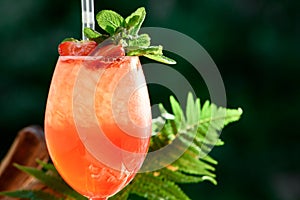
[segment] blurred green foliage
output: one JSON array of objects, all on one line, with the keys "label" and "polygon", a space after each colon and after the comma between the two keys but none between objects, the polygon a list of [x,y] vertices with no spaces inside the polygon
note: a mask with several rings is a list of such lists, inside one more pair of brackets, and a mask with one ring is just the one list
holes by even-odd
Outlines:
[{"label": "blurred green foliage", "polygon": [[[126,16],[140,6],[145,6],[148,13],[144,26],[155,26],[173,29],[188,35],[199,42],[209,53],[219,68],[225,84],[229,107],[242,107],[244,111],[241,121],[228,127],[221,135],[226,145],[211,153],[220,161],[217,170],[219,185],[216,187],[208,183],[183,186],[192,199],[248,200],[253,199],[300,200],[300,156],[298,112],[300,111],[299,72],[300,19],[299,4],[297,0],[284,1],[230,0],[199,0],[182,1],[176,0],[113,0],[95,0],[95,10],[112,9]],[[31,124],[42,124],[47,94],[57,57],[57,46],[62,39],[71,36],[81,38],[80,2],[52,0],[21,0],[14,2],[7,0],[0,0],[0,36],[1,40],[0,95],[0,125],[1,159],[5,154],[19,129]],[[149,88],[155,102],[160,102],[162,97],[167,101],[162,90],[154,86]],[[205,84],[196,89],[198,97],[204,100],[208,97]],[[190,70],[178,65],[182,73],[189,74]]]}]

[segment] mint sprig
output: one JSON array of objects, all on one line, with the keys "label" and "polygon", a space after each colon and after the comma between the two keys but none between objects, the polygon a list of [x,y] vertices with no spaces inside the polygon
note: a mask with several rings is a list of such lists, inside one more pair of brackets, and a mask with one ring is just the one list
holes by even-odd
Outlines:
[{"label": "mint sprig", "polygon": [[157,46],[151,46],[150,38],[148,34],[139,34],[139,31],[144,21],[146,16],[146,12],[144,7],[139,8],[130,15],[128,17],[124,18],[119,14],[114,11],[110,10],[103,10],[96,14],[96,20],[101,29],[102,29],[108,34],[102,34],[90,28],[85,28],[84,33],[86,37],[99,43],[110,37],[117,44],[121,44],[125,50],[127,56],[143,56],[153,60],[167,64],[176,64],[176,61],[163,55],[163,48],[161,45]]}]

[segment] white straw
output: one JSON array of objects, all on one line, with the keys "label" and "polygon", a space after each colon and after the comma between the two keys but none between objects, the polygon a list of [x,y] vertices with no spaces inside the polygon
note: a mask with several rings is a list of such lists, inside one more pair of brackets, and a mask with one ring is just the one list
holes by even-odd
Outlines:
[{"label": "white straw", "polygon": [[86,28],[86,27],[94,29],[95,28],[94,11],[94,0],[81,0],[82,16],[82,38],[83,40],[87,40],[86,36],[84,34],[84,28]]}]

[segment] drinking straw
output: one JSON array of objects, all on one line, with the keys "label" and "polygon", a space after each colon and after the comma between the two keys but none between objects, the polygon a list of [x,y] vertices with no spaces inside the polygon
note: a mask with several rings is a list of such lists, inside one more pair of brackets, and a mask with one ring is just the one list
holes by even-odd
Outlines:
[{"label": "drinking straw", "polygon": [[86,36],[84,34],[84,30],[86,27],[94,29],[95,25],[94,14],[94,0],[81,0],[82,16],[82,38],[83,40],[87,40]]}]

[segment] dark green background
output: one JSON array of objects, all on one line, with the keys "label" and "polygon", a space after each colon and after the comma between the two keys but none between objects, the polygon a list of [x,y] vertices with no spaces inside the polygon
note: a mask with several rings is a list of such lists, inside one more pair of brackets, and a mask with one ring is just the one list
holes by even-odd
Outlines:
[{"label": "dark green background", "polygon": [[[229,108],[243,107],[244,113],[242,119],[238,122],[227,127],[221,134],[226,146],[214,149],[212,154],[219,162],[217,170],[219,184],[216,188],[209,183],[185,185],[184,189],[192,199],[246,200],[251,199],[300,200],[300,152],[299,117],[300,105],[299,76],[300,68],[299,63],[300,28],[299,1],[218,0],[192,0],[188,1],[170,0],[97,0],[95,10],[113,9],[126,16],[140,6],[145,6],[148,13],[144,26],[155,26],[173,29],[188,35],[199,42],[209,53],[219,68],[225,84]],[[81,38],[80,2],[68,0],[20,0],[14,2],[10,0],[0,0],[0,54],[1,58],[0,75],[0,124],[1,158],[5,155],[18,130],[30,124],[43,125],[43,117],[48,89],[58,54],[57,46],[62,39],[71,36]],[[200,79],[198,84],[194,78],[197,94],[203,101],[208,98],[204,83]],[[164,101],[163,90],[154,86],[149,90],[153,101]],[[189,75],[189,69],[182,64],[176,68]]]}]

